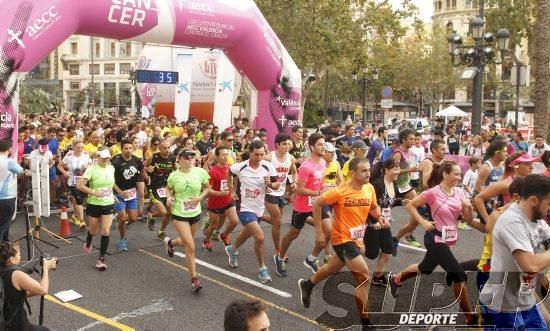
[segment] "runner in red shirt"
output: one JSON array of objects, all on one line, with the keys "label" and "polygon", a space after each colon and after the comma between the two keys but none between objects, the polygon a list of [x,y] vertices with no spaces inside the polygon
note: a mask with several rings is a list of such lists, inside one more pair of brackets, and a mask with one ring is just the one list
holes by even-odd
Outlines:
[{"label": "runner in red shirt", "polygon": [[216,164],[210,168],[209,172],[210,178],[211,191],[209,195],[207,207],[209,214],[209,225],[205,232],[205,237],[203,241],[203,250],[212,252],[212,245],[210,238],[213,232],[217,227],[218,223],[226,216],[229,220],[224,232],[220,236],[225,246],[230,244],[229,234],[234,230],[238,223],[238,218],[236,210],[235,203],[233,196],[232,181],[228,180],[229,174],[229,168],[228,161],[230,150],[223,146],[215,148]]}]

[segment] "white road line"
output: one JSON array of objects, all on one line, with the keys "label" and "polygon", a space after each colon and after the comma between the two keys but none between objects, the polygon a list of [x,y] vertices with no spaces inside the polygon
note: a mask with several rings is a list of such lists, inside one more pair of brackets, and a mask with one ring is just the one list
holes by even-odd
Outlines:
[{"label": "white road line", "polygon": [[[282,297],[289,298],[293,296],[291,294],[277,289],[248,278],[232,272],[216,266],[201,260],[195,259],[196,263],[200,265],[204,266],[213,270],[242,281],[249,284],[268,291],[273,293]],[[185,258],[185,254],[178,252],[173,253],[180,257]]]},{"label": "white road line", "polygon": [[[166,311],[172,311],[174,307],[163,299],[158,300],[154,300],[154,303],[137,309],[130,312],[120,314],[110,319],[114,321],[119,321],[125,318],[132,318],[140,316],[147,315],[155,313],[160,313]],[[104,324],[100,321],[96,321],[78,329],[80,331],[92,328],[99,325]]]},{"label": "white road line", "polygon": [[401,243],[397,244],[401,247],[422,252],[426,252],[426,249],[422,248],[418,248],[407,245]]}]

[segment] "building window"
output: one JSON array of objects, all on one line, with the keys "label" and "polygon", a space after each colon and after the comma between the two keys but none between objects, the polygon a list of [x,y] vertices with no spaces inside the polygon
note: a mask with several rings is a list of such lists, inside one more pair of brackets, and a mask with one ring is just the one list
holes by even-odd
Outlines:
[{"label": "building window", "polygon": [[69,45],[71,45],[71,53],[72,55],[76,55],[78,52],[78,46],[77,42],[73,42]]},{"label": "building window", "polygon": [[438,1],[438,10],[441,10],[442,8],[442,1]]},{"label": "building window", "polygon": [[93,64],[93,68],[91,63],[89,66],[89,72],[90,74],[99,75],[100,73],[100,65],[98,64]]},{"label": "building window", "polygon": [[131,64],[129,63],[120,63],[120,74],[129,74],[129,72],[131,68]]},{"label": "building window", "polygon": [[123,57],[127,57],[131,56],[131,43],[129,42],[121,42],[120,45],[120,56]]},{"label": "building window", "polygon": [[472,0],[465,0],[465,9],[472,9]]},{"label": "building window", "polygon": [[69,65],[69,74],[72,75],[79,75],[79,65],[73,64],[74,65]]},{"label": "building window", "polygon": [[110,46],[110,56],[112,57],[116,57],[116,45],[113,41]]},{"label": "building window", "polygon": [[446,9],[449,9],[451,6],[451,0],[446,0]]},{"label": "building window", "polygon": [[107,75],[111,75],[115,74],[115,64],[104,64],[104,74]]},{"label": "building window", "polygon": [[97,43],[95,45],[95,57],[100,57],[100,45],[101,44]]},{"label": "building window", "polygon": [[74,82],[70,82],[70,89],[73,90],[79,90],[80,88],[80,82],[76,81]]},{"label": "building window", "polygon": [[455,9],[456,9],[457,5],[457,1],[456,0],[452,0],[452,8]]}]

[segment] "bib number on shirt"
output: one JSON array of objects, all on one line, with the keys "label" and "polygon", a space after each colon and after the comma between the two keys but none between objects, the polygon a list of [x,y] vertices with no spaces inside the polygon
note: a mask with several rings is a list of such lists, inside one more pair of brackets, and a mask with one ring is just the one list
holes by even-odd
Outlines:
[{"label": "bib number on shirt", "polygon": [[454,242],[456,241],[458,237],[457,228],[454,226],[443,226],[442,229],[442,234],[441,239],[446,242]]},{"label": "bib number on shirt", "polygon": [[391,209],[390,207],[386,207],[381,209],[382,213],[382,215],[386,221],[393,222],[393,220],[391,214]]},{"label": "bib number on shirt", "polygon": [[221,180],[220,184],[220,188],[222,192],[226,192],[229,191],[228,183],[227,180]]},{"label": "bib number on shirt", "polygon": [[197,211],[199,204],[191,201],[183,201],[182,203],[184,211],[189,212],[193,211]]},{"label": "bib number on shirt", "polygon": [[520,273],[519,278],[520,284],[519,295],[522,296],[526,296],[530,295],[534,292],[536,285],[536,274],[531,275],[526,273]]},{"label": "bib number on shirt", "polygon": [[312,207],[315,202],[319,197],[320,196],[309,196],[308,199],[308,206],[311,207]]},{"label": "bib number on shirt", "polygon": [[158,190],[157,188],[157,193],[160,198],[166,198],[167,196],[166,192],[166,188],[159,188]]},{"label": "bib number on shirt", "polygon": [[454,138],[449,138],[448,141],[450,143],[455,143],[458,141]]},{"label": "bib number on shirt", "polygon": [[98,191],[101,198],[109,198],[112,194],[112,189],[99,189]]},{"label": "bib number on shirt", "polygon": [[352,240],[358,240],[363,238],[365,233],[366,227],[366,225],[363,225],[361,226],[350,228],[350,236]]},{"label": "bib number on shirt", "polygon": [[129,196],[123,200],[128,201],[135,199],[137,195],[136,189],[134,188],[130,189],[123,192]]},{"label": "bib number on shirt", "polygon": [[403,193],[411,190],[412,188],[408,183],[407,185],[402,187],[398,187],[398,189],[399,193]]}]

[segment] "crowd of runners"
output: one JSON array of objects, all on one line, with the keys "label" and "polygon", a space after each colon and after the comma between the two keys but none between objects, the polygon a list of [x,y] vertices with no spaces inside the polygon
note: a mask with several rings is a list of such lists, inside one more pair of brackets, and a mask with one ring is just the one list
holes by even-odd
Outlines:
[{"label": "crowd of runners", "polygon": [[[543,288],[547,288],[550,274],[544,274],[550,265],[550,228],[547,224],[550,201],[550,149],[538,135],[530,147],[516,128],[499,135],[491,125],[478,136],[471,136],[465,121],[451,122],[446,126],[434,121],[433,127],[414,130],[404,122],[396,137],[389,139],[388,130],[382,123],[365,128],[360,122],[343,124],[328,123],[315,130],[293,127],[291,135],[277,133],[272,148],[266,143],[268,133],[262,129],[252,129],[247,119],[235,119],[231,128],[219,128],[212,123],[194,118],[178,124],[175,118],[93,117],[67,114],[20,116],[19,154],[16,158],[22,169],[29,167],[29,158],[40,157],[50,160],[50,208],[72,205],[71,221],[87,233],[83,251],[90,254],[94,236],[101,235],[96,269],[107,271],[106,253],[109,246],[112,221],[117,222],[119,251],[128,251],[127,225],[141,220],[165,246],[167,254],[172,258],[176,247],[183,247],[194,293],[202,288],[195,265],[196,248],[194,238],[198,229],[204,234],[201,249],[208,253],[216,249],[212,241],[218,241],[227,254],[229,267],[238,268],[240,259],[239,248],[251,238],[260,281],[267,283],[294,272],[302,265],[311,271],[313,277],[299,281],[302,305],[310,308],[312,292],[316,284],[347,267],[357,279],[357,303],[364,328],[370,328],[368,300],[370,286],[387,286],[392,296],[397,297],[402,283],[417,275],[432,273],[438,265],[445,271],[468,324],[546,329],[550,316],[535,296],[536,274],[541,273]],[[458,261],[452,251],[460,232],[474,229],[485,234],[484,248],[477,261]],[[396,256],[399,240],[405,245],[427,249],[423,259],[399,272],[387,270],[391,257]],[[483,316],[475,315],[464,284],[477,281]],[[395,229],[393,209],[404,205],[409,215],[405,226]],[[304,231],[315,231],[315,241],[305,248],[291,244]],[[446,156],[457,153],[468,158],[470,168],[465,170]],[[289,261],[287,254],[290,249],[300,251],[302,261]],[[419,225],[425,230],[423,246],[413,234]],[[0,151],[0,166],[9,151],[9,142],[4,142]],[[165,234],[170,222],[178,234],[174,239]],[[265,240],[272,240],[276,251],[266,252]],[[363,257],[378,261],[372,272]],[[290,220],[283,220],[284,207],[292,209]],[[498,303],[488,297],[490,293],[500,293],[502,297]],[[477,271],[477,280],[467,279],[466,271]],[[281,233],[283,221],[291,221],[288,231]],[[513,281],[503,282],[504,272],[509,272]],[[261,227],[261,222],[269,223],[272,227]]]}]

